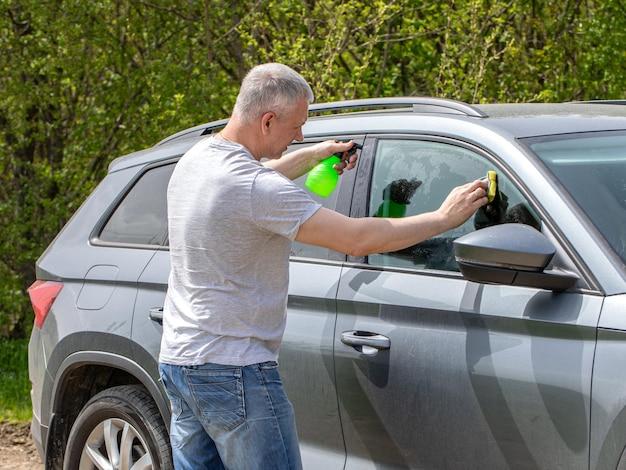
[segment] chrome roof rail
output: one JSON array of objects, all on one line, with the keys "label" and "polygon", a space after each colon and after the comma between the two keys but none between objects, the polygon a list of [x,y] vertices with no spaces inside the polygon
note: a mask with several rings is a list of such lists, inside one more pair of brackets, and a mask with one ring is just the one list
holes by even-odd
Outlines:
[{"label": "chrome roof rail", "polygon": [[391,97],[389,98],[379,98],[363,99],[340,101],[325,103],[313,104],[309,106],[309,113],[317,114],[321,114],[325,112],[336,112],[362,110],[366,111],[370,110],[392,108],[402,108],[411,107],[414,113],[439,113],[460,114],[473,117],[488,117],[485,113],[476,107],[466,103],[459,101],[441,98],[425,97]]},{"label": "chrome roof rail", "polygon": [[185,136],[204,135],[210,134],[220,130],[225,126],[229,119],[220,120],[195,126],[181,131],[177,133],[171,135],[158,142],[156,145],[161,145],[185,137]]},{"label": "chrome roof rail", "polygon": [[[426,97],[391,97],[387,98],[377,98],[350,100],[313,104],[309,105],[309,113],[314,115],[329,112],[338,114],[342,112],[357,111],[368,111],[398,108],[411,108],[413,113],[442,113],[464,115],[472,117],[488,117],[485,113],[476,107],[460,101],[440,98]],[[188,136],[199,135],[203,136],[217,132],[225,126],[229,119],[227,118],[197,126],[181,131],[166,138],[155,145],[161,145]]]}]

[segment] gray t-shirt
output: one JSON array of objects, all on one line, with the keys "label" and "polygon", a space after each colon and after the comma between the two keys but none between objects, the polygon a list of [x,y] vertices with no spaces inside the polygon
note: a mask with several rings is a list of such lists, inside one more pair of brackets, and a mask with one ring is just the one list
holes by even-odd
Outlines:
[{"label": "gray t-shirt", "polygon": [[300,226],[320,208],[304,191],[281,174],[260,164],[244,146],[210,137],[198,143],[181,158],[171,178],[168,189],[168,215],[171,267],[168,290],[165,300],[160,362],[178,365],[196,365],[210,363],[243,366],[277,359],[285,325],[289,272],[289,257],[291,246]]}]

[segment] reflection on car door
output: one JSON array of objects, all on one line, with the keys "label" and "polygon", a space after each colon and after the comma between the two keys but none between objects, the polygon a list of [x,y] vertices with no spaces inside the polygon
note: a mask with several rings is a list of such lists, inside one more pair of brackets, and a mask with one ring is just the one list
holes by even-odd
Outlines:
[{"label": "reflection on car door", "polygon": [[343,469],[345,461],[345,449],[342,438],[336,392],[333,359],[333,339],[336,315],[336,305],[335,298],[341,267],[340,263],[328,265],[291,260],[287,324],[279,359],[281,376],[288,396],[294,407],[304,469]]},{"label": "reflection on car door", "polygon": [[[337,385],[348,458],[347,469],[377,468],[381,465],[402,468],[588,468],[589,393],[596,325],[601,299],[577,294],[559,294],[533,289],[474,284],[463,280],[418,274],[353,268],[343,274],[339,291],[337,332],[335,336]],[[341,333],[379,334],[389,339],[389,349],[362,349],[341,341]]]}]

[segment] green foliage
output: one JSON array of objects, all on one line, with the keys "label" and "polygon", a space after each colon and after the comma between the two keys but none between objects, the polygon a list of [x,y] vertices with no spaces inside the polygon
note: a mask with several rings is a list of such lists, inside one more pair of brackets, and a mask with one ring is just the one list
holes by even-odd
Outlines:
[{"label": "green foliage", "polygon": [[259,62],[278,61],[291,65],[308,79],[319,101],[401,95],[433,95],[473,102],[520,101],[561,101],[598,98],[623,98],[626,81],[626,13],[620,0],[553,2],[530,0],[367,0],[240,0],[225,7],[222,1],[63,0],[0,0],[0,216],[4,229],[0,244],[0,325],[9,336],[24,337],[32,326],[32,314],[24,292],[35,278],[34,261],[105,173],[108,165],[115,157],[150,146],[169,134],[200,123],[228,116],[244,73]]},{"label": "green foliage", "polygon": [[26,339],[12,340],[0,338],[0,410],[2,410],[0,417],[0,421],[14,421],[23,422],[30,421],[32,414],[31,410],[30,391],[30,382],[28,376],[28,364],[27,357],[28,343]]}]

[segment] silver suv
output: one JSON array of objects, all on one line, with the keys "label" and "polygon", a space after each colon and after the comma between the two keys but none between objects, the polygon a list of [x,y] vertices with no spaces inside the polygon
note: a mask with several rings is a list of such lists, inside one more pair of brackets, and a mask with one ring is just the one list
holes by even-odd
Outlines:
[{"label": "silver suv", "polygon": [[[280,372],[295,410],[305,469],[362,469],[389,468],[464,469],[536,468],[591,469],[626,468],[626,108],[619,103],[473,105],[435,98],[400,98],[353,101],[314,105],[304,131],[305,141],[293,143],[292,149],[328,139],[353,139],[362,146],[357,169],[343,175],[336,190],[327,199],[314,195],[324,206],[353,217],[408,215],[436,209],[452,187],[497,172],[495,200],[460,227],[405,250],[360,258],[294,242],[292,252],[287,327],[280,356]],[[37,316],[29,347],[33,410],[32,436],[48,468],[82,469],[121,465],[160,469],[172,468],[167,430],[171,412],[157,373],[163,303],[169,270],[166,187],[177,159],[198,140],[222,128],[224,120],[183,131],[146,150],[114,160],[107,175],[37,262],[37,282],[28,290]]]}]

